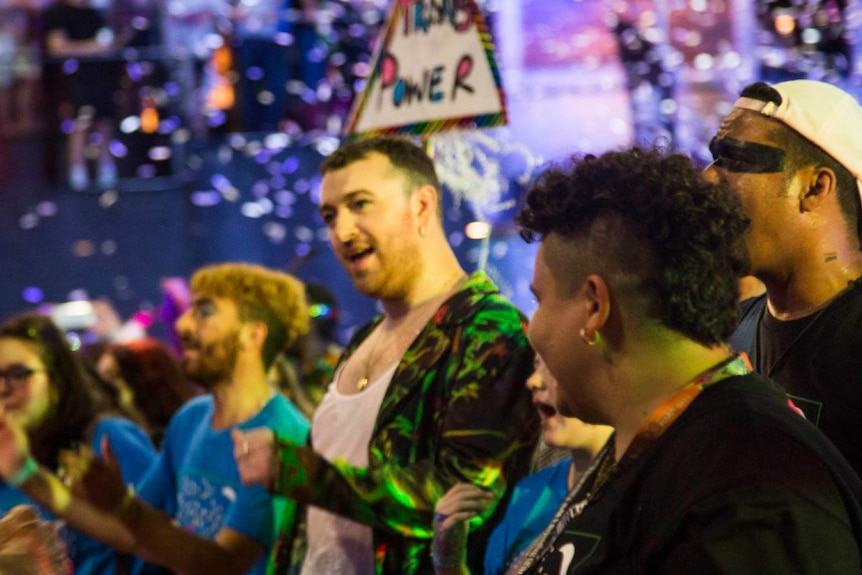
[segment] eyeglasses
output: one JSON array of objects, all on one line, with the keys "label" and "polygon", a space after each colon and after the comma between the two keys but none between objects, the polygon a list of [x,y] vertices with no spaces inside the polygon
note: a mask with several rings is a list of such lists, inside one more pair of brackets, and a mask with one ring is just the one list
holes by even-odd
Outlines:
[{"label": "eyeglasses", "polygon": [[5,370],[0,370],[0,382],[4,383],[0,389],[0,397],[6,397],[14,393],[23,387],[30,379],[33,375],[39,372],[45,372],[41,369],[35,369],[20,365],[14,365]]}]

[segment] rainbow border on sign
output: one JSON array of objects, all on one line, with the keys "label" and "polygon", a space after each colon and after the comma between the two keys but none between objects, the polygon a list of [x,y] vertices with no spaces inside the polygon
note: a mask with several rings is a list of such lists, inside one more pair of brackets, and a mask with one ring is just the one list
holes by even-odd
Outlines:
[{"label": "rainbow border on sign", "polygon": [[380,81],[383,49],[390,44],[395,28],[405,4],[411,4],[414,0],[397,0],[387,20],[385,29],[375,57],[372,73],[359,99],[358,104],[353,107],[343,135],[347,140],[353,140],[376,136],[392,135],[424,136],[455,129],[478,129],[498,127],[508,124],[508,114],[506,96],[496,56],[496,49],[485,18],[474,0],[467,0],[472,8],[474,24],[478,33],[496,85],[502,111],[497,113],[441,119],[363,131],[358,133],[354,131],[375,83]]}]

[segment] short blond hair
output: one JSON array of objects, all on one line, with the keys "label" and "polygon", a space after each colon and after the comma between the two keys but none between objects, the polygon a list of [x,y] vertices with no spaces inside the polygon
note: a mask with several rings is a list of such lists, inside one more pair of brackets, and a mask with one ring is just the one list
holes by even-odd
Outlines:
[{"label": "short blond hair", "polygon": [[192,276],[190,287],[192,294],[217,297],[232,300],[237,306],[242,321],[262,321],[267,325],[268,333],[263,349],[263,361],[268,368],[277,355],[294,346],[298,339],[305,336],[309,330],[309,318],[304,285],[300,280],[286,273],[276,271],[259,265],[244,263],[221,263],[201,268]]}]

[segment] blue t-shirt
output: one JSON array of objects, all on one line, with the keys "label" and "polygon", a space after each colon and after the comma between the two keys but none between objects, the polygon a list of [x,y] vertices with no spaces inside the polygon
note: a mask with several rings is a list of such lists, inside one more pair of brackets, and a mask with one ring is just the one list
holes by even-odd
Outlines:
[{"label": "blue t-shirt", "polygon": [[571,459],[568,458],[526,477],[515,486],[512,496],[503,518],[493,531],[486,549],[484,575],[500,575],[504,574],[510,562],[526,550],[535,538],[539,536],[550,523],[568,493],[567,481]]},{"label": "blue t-shirt", "polygon": [[[95,428],[90,446],[96,454],[100,453],[102,438],[106,436],[118,461],[124,480],[128,483],[136,483],[145,473],[156,458],[156,452],[148,436],[140,427],[128,420],[115,417],[108,417],[100,420]],[[111,548],[64,524],[59,531],[67,547],[74,569],[75,575],[115,575],[117,571],[115,551]],[[20,504],[34,504],[20,491],[0,481],[0,514],[4,515],[14,506]],[[53,520],[53,516],[40,508],[39,510],[43,517]]]},{"label": "blue t-shirt", "polygon": [[[139,486],[138,495],[151,505],[171,515],[180,527],[206,539],[214,539],[221,529],[228,528],[259,542],[266,551],[248,573],[257,575],[265,573],[268,557],[279,533],[279,524],[288,506],[295,506],[294,502],[282,497],[273,496],[262,486],[243,486],[233,455],[233,443],[230,435],[231,429],[217,430],[212,429],[213,401],[212,395],[205,395],[188,401],[170,422],[163,441],[161,454]],[[296,407],[280,394],[276,394],[256,415],[235,427],[242,429],[269,427],[280,437],[302,444],[307,440],[309,424]]]}]

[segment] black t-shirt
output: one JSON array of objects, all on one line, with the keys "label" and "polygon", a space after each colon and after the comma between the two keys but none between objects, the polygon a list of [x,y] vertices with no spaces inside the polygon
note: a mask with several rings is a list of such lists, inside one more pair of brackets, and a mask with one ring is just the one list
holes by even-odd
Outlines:
[{"label": "black t-shirt", "polygon": [[782,390],[757,374],[726,379],[703,391],[662,437],[610,480],[582,513],[561,522],[559,535],[550,538],[545,550],[525,573],[567,574],[782,574],[843,575],[860,572],[862,557],[862,483],[832,444],[809,423],[788,408]]},{"label": "black t-shirt", "polygon": [[[819,313],[811,314],[807,316],[791,320],[780,320],[774,317],[764,309],[757,324],[754,342],[754,355],[758,372],[767,376],[775,371],[784,360],[784,355],[796,352],[794,348],[798,340],[803,337],[808,329],[814,325],[819,318]],[[819,418],[809,418],[816,426]]]},{"label": "black t-shirt", "polygon": [[105,21],[97,10],[87,7],[77,7],[58,2],[46,13],[45,28],[48,33],[59,30],[64,32],[69,40],[76,41],[91,40],[95,38],[99,30],[106,26]]},{"label": "black t-shirt", "polygon": [[862,281],[857,281],[819,313],[797,320],[783,322],[768,316],[765,296],[743,302],[741,310],[743,315],[731,340],[733,346],[748,353],[756,370],[779,383],[811,422],[815,424],[838,448],[858,474],[862,477]]},{"label": "black t-shirt", "polygon": [[[114,111],[114,98],[122,68],[120,61],[117,57],[108,55],[75,58],[76,66],[62,65],[62,73],[60,79],[61,98],[69,100],[78,108],[90,105],[96,118],[112,117]],[[98,31],[106,26],[105,20],[97,10],[87,7],[77,7],[58,2],[46,14],[46,32],[63,31],[68,39],[72,41],[92,40],[96,38]]]}]

